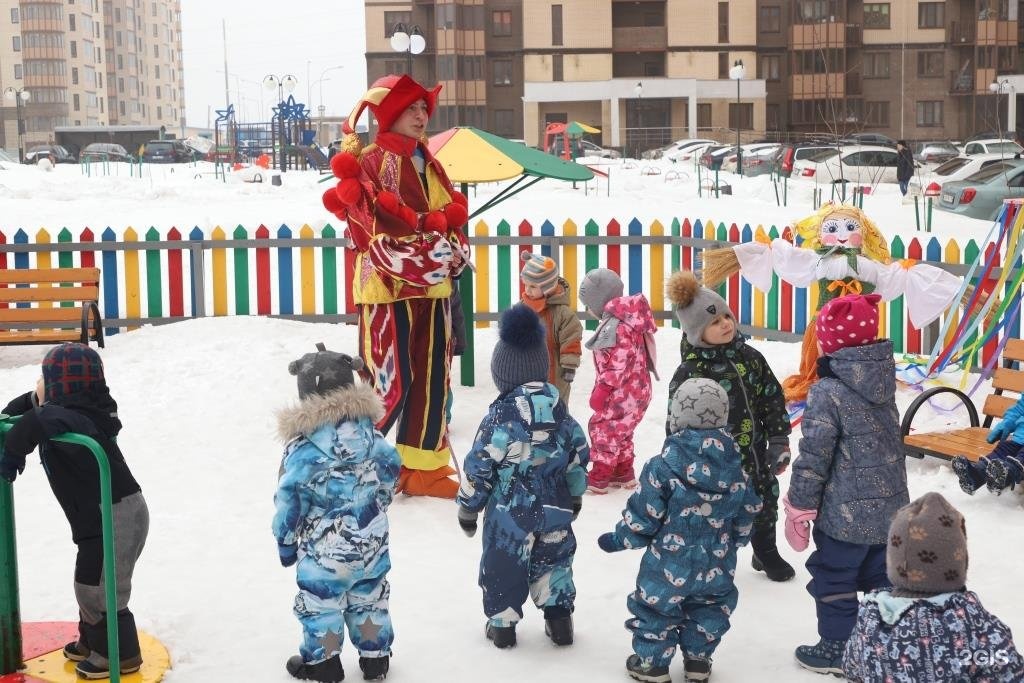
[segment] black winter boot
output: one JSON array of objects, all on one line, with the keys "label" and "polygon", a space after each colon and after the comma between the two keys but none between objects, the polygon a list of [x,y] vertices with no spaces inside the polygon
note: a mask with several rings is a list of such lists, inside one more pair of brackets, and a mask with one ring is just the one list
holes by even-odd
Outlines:
[{"label": "black winter boot", "polygon": [[359,665],[362,672],[364,680],[382,680],[386,678],[389,668],[390,655],[385,655],[380,657],[359,657]]},{"label": "black winter boot", "polygon": [[[92,651],[75,666],[78,677],[85,679],[100,679],[109,678],[110,663],[108,657],[106,630],[106,617],[97,624],[80,623],[80,632]],[[142,660],[137,631],[133,614],[127,609],[117,612],[118,628],[118,644],[120,664],[119,669],[122,674],[134,673],[141,668]],[[67,646],[65,646],[65,656],[69,655]]]},{"label": "black winter boot", "polygon": [[573,644],[574,638],[574,632],[572,616],[568,609],[563,607],[548,607],[544,609],[545,621],[545,632],[555,645],[564,646]]},{"label": "black winter boot", "polygon": [[485,635],[497,648],[502,649],[513,647],[516,645],[516,632],[514,624],[507,627],[502,627],[494,626],[488,623],[485,628]]},{"label": "black winter boot", "polygon": [[86,628],[84,622],[80,620],[79,625],[79,636],[77,640],[69,642],[63,647],[63,656],[70,661],[78,662],[84,660],[91,654],[91,650],[88,645]]},{"label": "black winter boot", "polygon": [[300,655],[294,655],[287,660],[286,667],[289,674],[298,679],[317,681],[324,683],[339,683],[344,680],[344,673],[340,657],[336,655],[320,662],[312,664],[306,663]]},{"label": "black winter boot", "polygon": [[780,555],[777,548],[775,526],[754,526],[751,537],[751,545],[753,549],[752,566],[755,571],[764,571],[770,580],[780,582],[792,579],[795,575],[795,570]]}]

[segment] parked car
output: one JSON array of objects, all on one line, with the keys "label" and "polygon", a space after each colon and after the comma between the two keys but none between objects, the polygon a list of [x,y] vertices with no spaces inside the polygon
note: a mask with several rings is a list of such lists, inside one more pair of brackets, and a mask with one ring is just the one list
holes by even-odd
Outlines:
[{"label": "parked car", "polygon": [[195,157],[194,152],[179,140],[154,140],[146,143],[142,156],[142,161],[150,163],[180,163],[191,162]]},{"label": "parked car", "polygon": [[888,147],[895,149],[896,145],[896,141],[885,135],[877,133],[856,133],[845,137],[843,142],[848,144],[865,145],[874,145]]},{"label": "parked car", "polygon": [[1011,140],[994,138],[969,141],[965,145],[964,150],[964,154],[968,156],[976,154],[993,153],[1003,154],[1004,156],[1011,157],[1024,151],[1020,145]]},{"label": "parked car", "polygon": [[29,164],[37,163],[39,159],[45,156],[49,158],[52,163],[75,163],[76,159],[62,145],[43,144],[45,145],[36,145],[29,148],[24,155],[24,163]]},{"label": "parked car", "polygon": [[812,142],[788,143],[780,146],[775,155],[774,164],[776,173],[782,176],[791,177],[795,164],[803,161],[826,150],[837,150],[836,144],[822,141],[814,141]]},{"label": "parked car", "polygon": [[940,164],[959,156],[959,151],[957,147],[950,142],[946,141],[942,142],[934,141],[936,142],[914,142],[912,148],[914,159],[922,164],[935,163]]},{"label": "parked car", "polygon": [[597,157],[615,159],[620,158],[621,154],[616,150],[602,147],[587,140],[579,140],[579,152],[581,156]]},{"label": "parked car", "polygon": [[727,156],[731,154],[735,154],[736,145],[717,145],[708,147],[700,157],[700,164],[711,170],[720,170]]},{"label": "parked car", "polygon": [[845,147],[839,150],[833,149],[825,150],[794,166],[794,176],[812,179],[818,183],[828,183],[849,182],[865,185],[872,185],[880,182],[897,183],[897,151],[889,147],[860,145]]},{"label": "parked car", "polygon": [[711,147],[720,145],[716,141],[708,140],[695,140],[693,144],[684,145],[677,149],[666,154],[665,158],[674,163],[688,162],[692,162],[696,159],[699,160],[706,150]]},{"label": "parked car", "polygon": [[922,174],[920,182],[924,196],[938,197],[944,184],[949,182],[962,180],[993,164],[1008,160],[1005,156],[998,154],[977,154],[969,157],[959,156],[949,160],[925,174]]},{"label": "parked car", "polygon": [[4,169],[6,164],[7,165],[19,163],[12,158],[2,149],[0,149],[0,169]]},{"label": "parked car", "polygon": [[[755,155],[762,151],[770,151],[773,155],[778,147],[778,143],[757,143],[745,144],[740,147],[741,152],[740,156],[745,160],[748,156]],[[721,170],[735,173],[737,170],[737,156],[735,153],[735,147],[733,147],[734,153],[727,156],[722,165]]]},{"label": "parked car", "polygon": [[773,146],[743,155],[743,174],[751,177],[770,173],[774,170],[776,157],[778,152],[778,145]]},{"label": "parked car", "polygon": [[995,220],[1004,200],[1010,198],[1024,198],[1024,160],[1012,159],[993,164],[963,180],[946,183],[942,188],[938,208],[954,213],[984,220]]},{"label": "parked car", "polygon": [[664,146],[643,152],[642,158],[647,159],[671,158],[683,151],[687,149],[705,144],[714,144],[715,141],[707,139],[684,139],[676,141]]},{"label": "parked car", "polygon": [[130,162],[134,159],[121,144],[109,143],[89,143],[83,150],[80,157],[80,161],[103,161]]}]

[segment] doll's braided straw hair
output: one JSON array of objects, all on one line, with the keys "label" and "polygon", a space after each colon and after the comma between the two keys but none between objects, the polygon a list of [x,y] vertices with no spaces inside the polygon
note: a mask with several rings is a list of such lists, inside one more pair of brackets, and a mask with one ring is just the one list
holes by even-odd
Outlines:
[{"label": "doll's braided straw hair", "polygon": [[[793,232],[802,239],[801,248],[817,249],[821,247],[820,238],[821,225],[827,218],[835,216],[846,216],[854,218],[860,222],[863,239],[862,252],[867,258],[883,264],[889,264],[891,260],[888,244],[876,226],[861,209],[851,205],[826,203],[815,213],[795,223]],[[702,258],[703,265],[701,275],[704,286],[712,288],[722,283],[740,270],[739,262],[732,247],[724,247],[716,249],[704,250]]]}]

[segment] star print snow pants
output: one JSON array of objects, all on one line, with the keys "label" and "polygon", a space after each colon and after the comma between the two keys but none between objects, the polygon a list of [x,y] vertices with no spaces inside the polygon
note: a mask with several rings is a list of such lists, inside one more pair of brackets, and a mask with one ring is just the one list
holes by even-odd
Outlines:
[{"label": "star print snow pants", "polygon": [[386,576],[391,564],[387,555],[378,556],[368,565],[359,560],[335,564],[341,571],[326,568],[316,561],[315,556],[303,553],[300,547],[297,574],[298,591],[293,611],[303,627],[303,641],[299,651],[306,663],[316,663],[340,653],[346,626],[351,641],[361,657],[376,657],[389,655],[394,636],[388,608],[390,589]]}]

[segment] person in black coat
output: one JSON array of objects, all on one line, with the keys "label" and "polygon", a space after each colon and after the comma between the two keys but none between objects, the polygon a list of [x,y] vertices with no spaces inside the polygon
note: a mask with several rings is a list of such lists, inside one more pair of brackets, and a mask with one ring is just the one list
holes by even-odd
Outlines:
[{"label": "person in black coat", "polygon": [[897,178],[902,195],[906,197],[908,190],[909,182],[914,174],[914,161],[913,156],[907,145],[906,141],[901,140],[897,142]]},{"label": "person in black coat", "polygon": [[11,484],[24,469],[26,456],[37,447],[49,484],[71,527],[72,539],[78,548],[74,577],[74,590],[79,609],[79,638],[63,647],[64,657],[75,662],[79,677],[90,679],[109,677],[106,600],[102,578],[103,550],[99,467],[91,451],[83,446],[49,440],[58,435],[73,432],[89,436],[101,445],[109,462],[112,494],[117,594],[117,612],[120,670],[123,674],[139,670],[142,660],[134,618],[128,607],[133,571],[148,536],[149,514],[145,500],[115,440],[122,426],[117,415],[117,406],[105,381],[102,361],[97,353],[85,344],[71,343],[54,347],[42,361],[42,375],[35,390],[15,398],[2,410],[6,415],[20,416],[6,435],[0,460],[0,476]]}]

